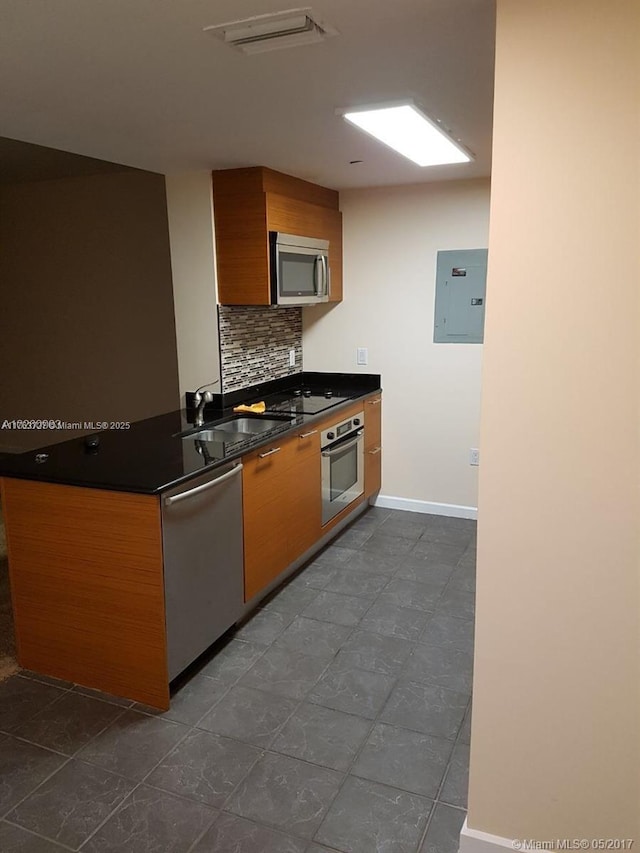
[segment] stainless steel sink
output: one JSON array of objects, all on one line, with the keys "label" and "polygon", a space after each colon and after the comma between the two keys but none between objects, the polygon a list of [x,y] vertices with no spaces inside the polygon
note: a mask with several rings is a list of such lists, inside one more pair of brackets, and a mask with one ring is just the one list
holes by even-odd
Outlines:
[{"label": "stainless steel sink", "polygon": [[218,425],[212,428],[212,431],[220,431],[230,433],[237,433],[239,432],[253,435],[265,432],[275,427],[283,425],[287,421],[264,418],[250,418],[242,417]]},{"label": "stainless steel sink", "polygon": [[184,440],[197,439],[207,441],[225,441],[258,435],[279,426],[288,425],[291,419],[253,418],[239,417],[196,432],[191,432],[187,435],[180,436]]}]

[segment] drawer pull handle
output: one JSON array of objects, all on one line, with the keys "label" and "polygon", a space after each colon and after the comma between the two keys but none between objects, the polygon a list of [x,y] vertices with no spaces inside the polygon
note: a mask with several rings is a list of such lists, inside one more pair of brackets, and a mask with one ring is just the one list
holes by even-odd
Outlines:
[{"label": "drawer pull handle", "polygon": [[376,455],[381,452],[382,447],[377,447],[377,448],[370,450],[367,452],[371,455]]},{"label": "drawer pull handle", "polygon": [[378,399],[368,400],[367,402],[368,404],[373,405],[377,405],[381,403],[381,398],[376,398]]},{"label": "drawer pull handle", "polygon": [[259,458],[262,459],[274,454],[278,452],[280,452],[281,448],[277,447],[278,448],[273,448],[263,453],[258,454]]},{"label": "drawer pull handle", "polygon": [[318,430],[314,430],[306,433],[300,434],[298,435],[299,439],[304,439],[309,437],[318,433]]}]

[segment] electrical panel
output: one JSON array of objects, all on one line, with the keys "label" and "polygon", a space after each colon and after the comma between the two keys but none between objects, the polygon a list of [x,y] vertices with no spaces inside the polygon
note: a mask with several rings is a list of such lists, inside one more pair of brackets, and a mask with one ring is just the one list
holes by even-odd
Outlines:
[{"label": "electrical panel", "polygon": [[486,281],[488,249],[483,249],[438,251],[437,258],[434,333],[434,343],[483,343],[486,290]]}]

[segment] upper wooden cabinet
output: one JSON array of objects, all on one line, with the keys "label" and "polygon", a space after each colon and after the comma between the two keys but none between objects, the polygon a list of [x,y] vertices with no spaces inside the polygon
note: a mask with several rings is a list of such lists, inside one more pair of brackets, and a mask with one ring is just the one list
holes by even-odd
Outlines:
[{"label": "upper wooden cabinet", "polygon": [[213,171],[214,214],[219,302],[230,305],[267,305],[271,303],[268,231],[276,231],[307,237],[329,240],[329,264],[331,275],[330,303],[342,301],[342,216],[338,208],[338,192],[262,167]]}]

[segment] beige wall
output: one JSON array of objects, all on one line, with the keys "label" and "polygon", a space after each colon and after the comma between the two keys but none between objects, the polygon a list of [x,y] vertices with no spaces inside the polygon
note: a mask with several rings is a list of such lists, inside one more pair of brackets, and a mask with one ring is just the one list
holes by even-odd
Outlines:
[{"label": "beige wall", "polygon": [[[128,172],[3,186],[0,191],[0,419],[122,420],[133,421],[179,407],[174,320],[164,181],[160,175]],[[0,431],[0,449],[36,447],[76,435],[51,431]]]},{"label": "beige wall", "polygon": [[640,845],[639,744],[640,701],[639,630],[638,377],[640,261],[640,3],[624,0],[499,0],[490,248],[481,427],[476,651],[468,826],[506,838],[630,838]]},{"label": "beige wall", "polygon": [[[469,466],[469,449],[478,445],[482,345],[469,344],[433,344],[436,254],[438,250],[487,247],[490,182],[483,180],[344,191],[340,201],[343,213],[345,302],[334,307],[321,306],[303,309],[303,354],[305,370],[318,370],[381,373],[384,392],[383,439],[384,449],[382,494],[413,500],[475,507],[477,503],[477,468]],[[369,347],[369,366],[356,367],[356,347]]]},{"label": "beige wall", "polygon": [[[184,392],[193,390],[206,383],[220,379],[220,363],[216,295],[211,172],[206,171],[166,176],[166,187],[174,294],[175,316],[181,404],[184,405]],[[209,389],[214,393],[219,392],[219,385]]]}]

